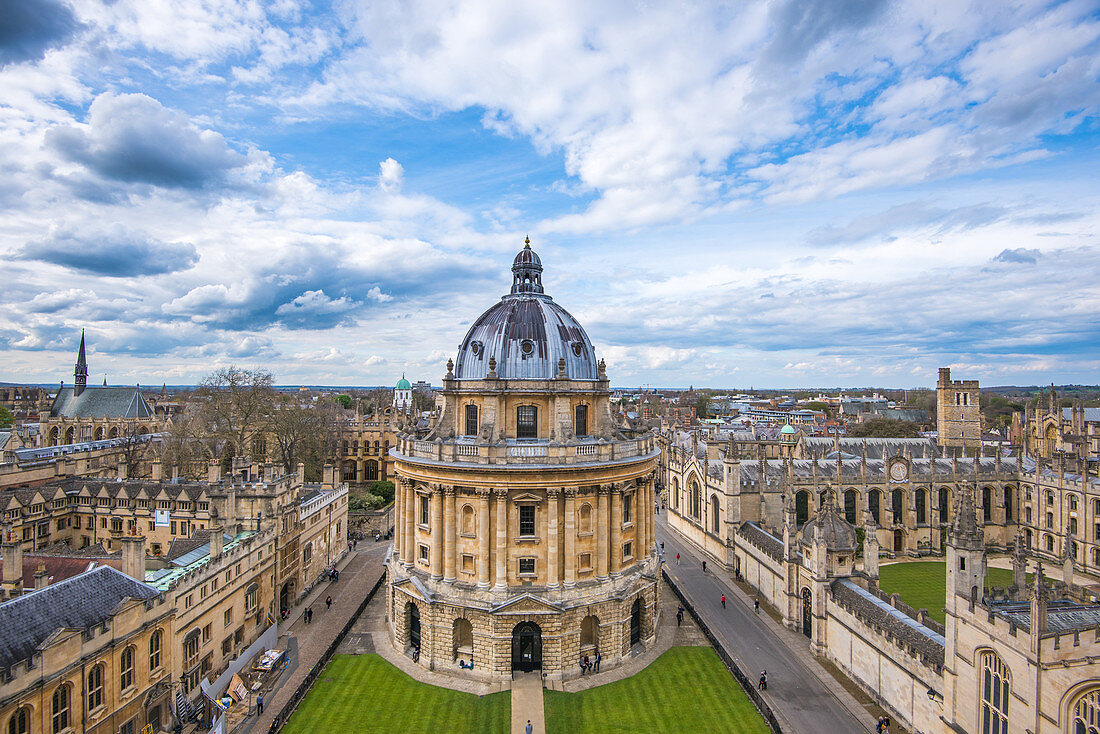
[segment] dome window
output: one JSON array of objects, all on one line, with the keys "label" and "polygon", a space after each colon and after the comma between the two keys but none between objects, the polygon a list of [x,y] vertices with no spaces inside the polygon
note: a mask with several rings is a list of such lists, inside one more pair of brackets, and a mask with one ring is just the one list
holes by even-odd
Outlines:
[{"label": "dome window", "polygon": [[526,339],[521,342],[521,348],[522,354],[526,357],[532,355],[534,351],[535,346],[533,341],[529,339]]},{"label": "dome window", "polygon": [[470,347],[471,351],[474,356],[481,356],[482,350],[482,342],[474,340],[470,343]]},{"label": "dome window", "polygon": [[579,341],[574,341],[571,346],[573,352],[576,357],[581,357],[583,352],[583,344]]}]

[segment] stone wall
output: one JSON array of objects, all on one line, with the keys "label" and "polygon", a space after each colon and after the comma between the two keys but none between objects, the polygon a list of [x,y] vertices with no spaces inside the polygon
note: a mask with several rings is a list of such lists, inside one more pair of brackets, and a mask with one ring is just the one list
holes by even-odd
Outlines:
[{"label": "stone wall", "polygon": [[373,533],[377,531],[384,534],[393,528],[393,504],[387,507],[379,510],[353,511],[348,512],[348,521],[349,533],[361,532],[366,540],[373,540]]}]

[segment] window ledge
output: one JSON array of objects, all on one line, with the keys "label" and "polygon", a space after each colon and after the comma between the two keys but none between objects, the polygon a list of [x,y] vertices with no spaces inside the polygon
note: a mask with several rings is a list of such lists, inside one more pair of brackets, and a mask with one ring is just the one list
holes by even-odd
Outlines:
[{"label": "window ledge", "polygon": [[513,539],[513,543],[527,543],[538,544],[542,541],[540,536],[518,536]]}]

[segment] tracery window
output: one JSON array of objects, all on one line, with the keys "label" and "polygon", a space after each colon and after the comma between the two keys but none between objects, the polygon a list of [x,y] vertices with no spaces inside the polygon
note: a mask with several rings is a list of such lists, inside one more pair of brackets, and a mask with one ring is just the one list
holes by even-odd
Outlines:
[{"label": "tracery window", "polygon": [[700,504],[701,502],[700,489],[697,481],[693,480],[691,485],[689,501],[690,500],[689,508],[691,516],[698,519],[700,515]]},{"label": "tracery window", "polygon": [[100,664],[93,667],[89,672],[87,678],[87,706],[88,710],[94,710],[103,704],[103,678],[104,666]]},{"label": "tracery window", "polygon": [[120,689],[125,690],[133,685],[134,663],[134,647],[128,647],[121,653],[120,666]]},{"label": "tracery window", "polygon": [[981,693],[981,734],[1008,734],[1008,712],[1010,681],[1007,667],[995,653],[983,652],[981,658],[982,680]]},{"label": "tracery window", "polygon": [[10,734],[29,734],[29,719],[27,707],[22,707],[13,713],[9,720],[7,732]]},{"label": "tracery window", "polygon": [[162,634],[161,630],[157,630],[151,635],[149,646],[149,665],[150,671],[154,671],[161,667],[161,652]]},{"label": "tracery window", "polygon": [[52,730],[53,734],[59,734],[69,728],[70,701],[69,690],[68,684],[63,684],[54,691],[52,698]]},{"label": "tracery window", "polygon": [[1074,707],[1073,714],[1073,734],[1100,734],[1100,690],[1094,690],[1081,698]]},{"label": "tracery window", "polygon": [[711,532],[717,534],[720,532],[720,524],[719,503],[717,495],[712,494],[710,500],[710,505],[709,509],[711,517]]}]

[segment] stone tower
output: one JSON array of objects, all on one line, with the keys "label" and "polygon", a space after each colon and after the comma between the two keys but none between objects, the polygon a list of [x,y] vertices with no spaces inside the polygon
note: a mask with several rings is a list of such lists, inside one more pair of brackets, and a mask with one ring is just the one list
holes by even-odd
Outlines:
[{"label": "stone tower", "polygon": [[973,485],[967,483],[960,487],[955,515],[947,534],[946,554],[947,592],[947,607],[949,614],[955,609],[958,597],[963,597],[973,602],[978,600],[983,592],[986,563],[983,531],[977,522]]},{"label": "stone tower", "polygon": [[83,329],[82,332],[77,361],[75,365],[74,374],[74,396],[79,396],[86,388],[88,369],[86,359],[85,338]]},{"label": "stone tower", "polygon": [[951,380],[950,368],[940,368],[937,386],[937,421],[938,441],[941,447],[962,447],[965,451],[976,453],[981,447],[981,421],[979,397],[979,384],[977,380]]}]

